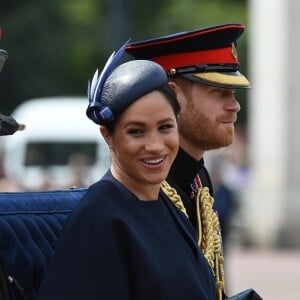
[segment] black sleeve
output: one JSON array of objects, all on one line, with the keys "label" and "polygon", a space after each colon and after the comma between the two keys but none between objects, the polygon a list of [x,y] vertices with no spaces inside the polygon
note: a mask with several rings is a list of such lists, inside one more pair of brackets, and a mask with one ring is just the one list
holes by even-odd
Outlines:
[{"label": "black sleeve", "polygon": [[74,300],[95,299],[130,300],[128,279],[126,265],[122,258],[120,247],[120,229],[116,221],[112,219],[112,214],[104,207],[100,207],[96,205],[83,205],[74,212],[64,230],[58,244],[52,261],[47,272],[38,297],[39,300],[65,300],[70,299]]}]

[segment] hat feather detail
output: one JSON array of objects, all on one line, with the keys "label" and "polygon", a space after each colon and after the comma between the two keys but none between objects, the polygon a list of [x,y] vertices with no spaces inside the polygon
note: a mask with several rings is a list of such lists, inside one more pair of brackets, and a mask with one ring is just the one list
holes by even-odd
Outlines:
[{"label": "hat feather detail", "polygon": [[109,107],[101,104],[101,94],[105,83],[107,79],[114,70],[125,51],[125,49],[129,43],[129,39],[117,52],[113,52],[110,56],[105,64],[103,69],[100,75],[97,74],[99,73],[98,68],[95,72],[91,82],[88,82],[88,96],[89,104],[86,113],[89,118],[97,124],[101,124],[103,120],[113,120],[114,118],[113,113]]}]

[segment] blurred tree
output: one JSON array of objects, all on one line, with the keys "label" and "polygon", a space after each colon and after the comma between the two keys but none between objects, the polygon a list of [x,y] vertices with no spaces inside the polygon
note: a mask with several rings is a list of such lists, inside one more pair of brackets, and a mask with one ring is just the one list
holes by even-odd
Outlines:
[{"label": "blurred tree", "polygon": [[103,41],[103,18],[101,17],[102,7],[97,0],[88,0],[84,1],[72,0],[63,1],[51,0],[19,2],[17,5],[11,6],[10,0],[7,5],[2,6],[0,13],[1,26],[4,32],[1,43],[1,47],[9,52],[9,58],[1,76],[0,84],[1,94],[1,111],[7,113],[13,109],[21,102],[29,98],[34,97],[69,94],[81,95],[86,93],[87,80],[95,68],[95,61],[102,61],[107,54],[102,45]]},{"label": "blurred tree", "polygon": [[[30,98],[37,97],[59,95],[85,95],[88,80],[92,75],[97,67],[101,68],[108,55],[117,48],[129,38],[133,41],[212,25],[230,22],[247,24],[247,0],[229,0],[225,3],[221,0],[202,1],[196,0],[153,0],[149,1],[131,0],[29,0],[25,1],[9,0],[1,0],[0,25],[3,30],[3,36],[0,42],[0,48],[7,50],[9,54],[9,58],[0,76],[1,103],[0,108],[1,113],[9,114],[20,103]],[[246,35],[240,40],[239,51],[244,73],[246,73]]]}]

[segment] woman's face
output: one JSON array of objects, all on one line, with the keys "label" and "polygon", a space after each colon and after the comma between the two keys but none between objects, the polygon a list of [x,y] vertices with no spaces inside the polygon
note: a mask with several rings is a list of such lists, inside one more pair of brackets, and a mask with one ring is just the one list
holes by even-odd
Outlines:
[{"label": "woman's face", "polygon": [[112,150],[112,169],[115,176],[122,182],[129,187],[142,187],[146,185],[159,184],[166,178],[177,153],[179,145],[176,117],[170,104],[161,93],[157,91],[153,91],[137,100],[122,113],[116,123],[114,131],[111,135],[106,131],[104,135]]}]

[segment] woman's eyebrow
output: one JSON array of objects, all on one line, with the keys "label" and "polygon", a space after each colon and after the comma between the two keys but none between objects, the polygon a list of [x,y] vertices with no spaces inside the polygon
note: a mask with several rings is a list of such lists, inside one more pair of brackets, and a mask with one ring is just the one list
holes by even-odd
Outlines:
[{"label": "woman's eyebrow", "polygon": [[[124,125],[124,129],[125,128],[129,126],[144,126],[145,128],[146,124],[144,122],[138,121],[130,121]],[[158,121],[157,124],[161,124],[167,122],[174,122],[174,123],[176,122],[174,118],[169,117]]]}]

